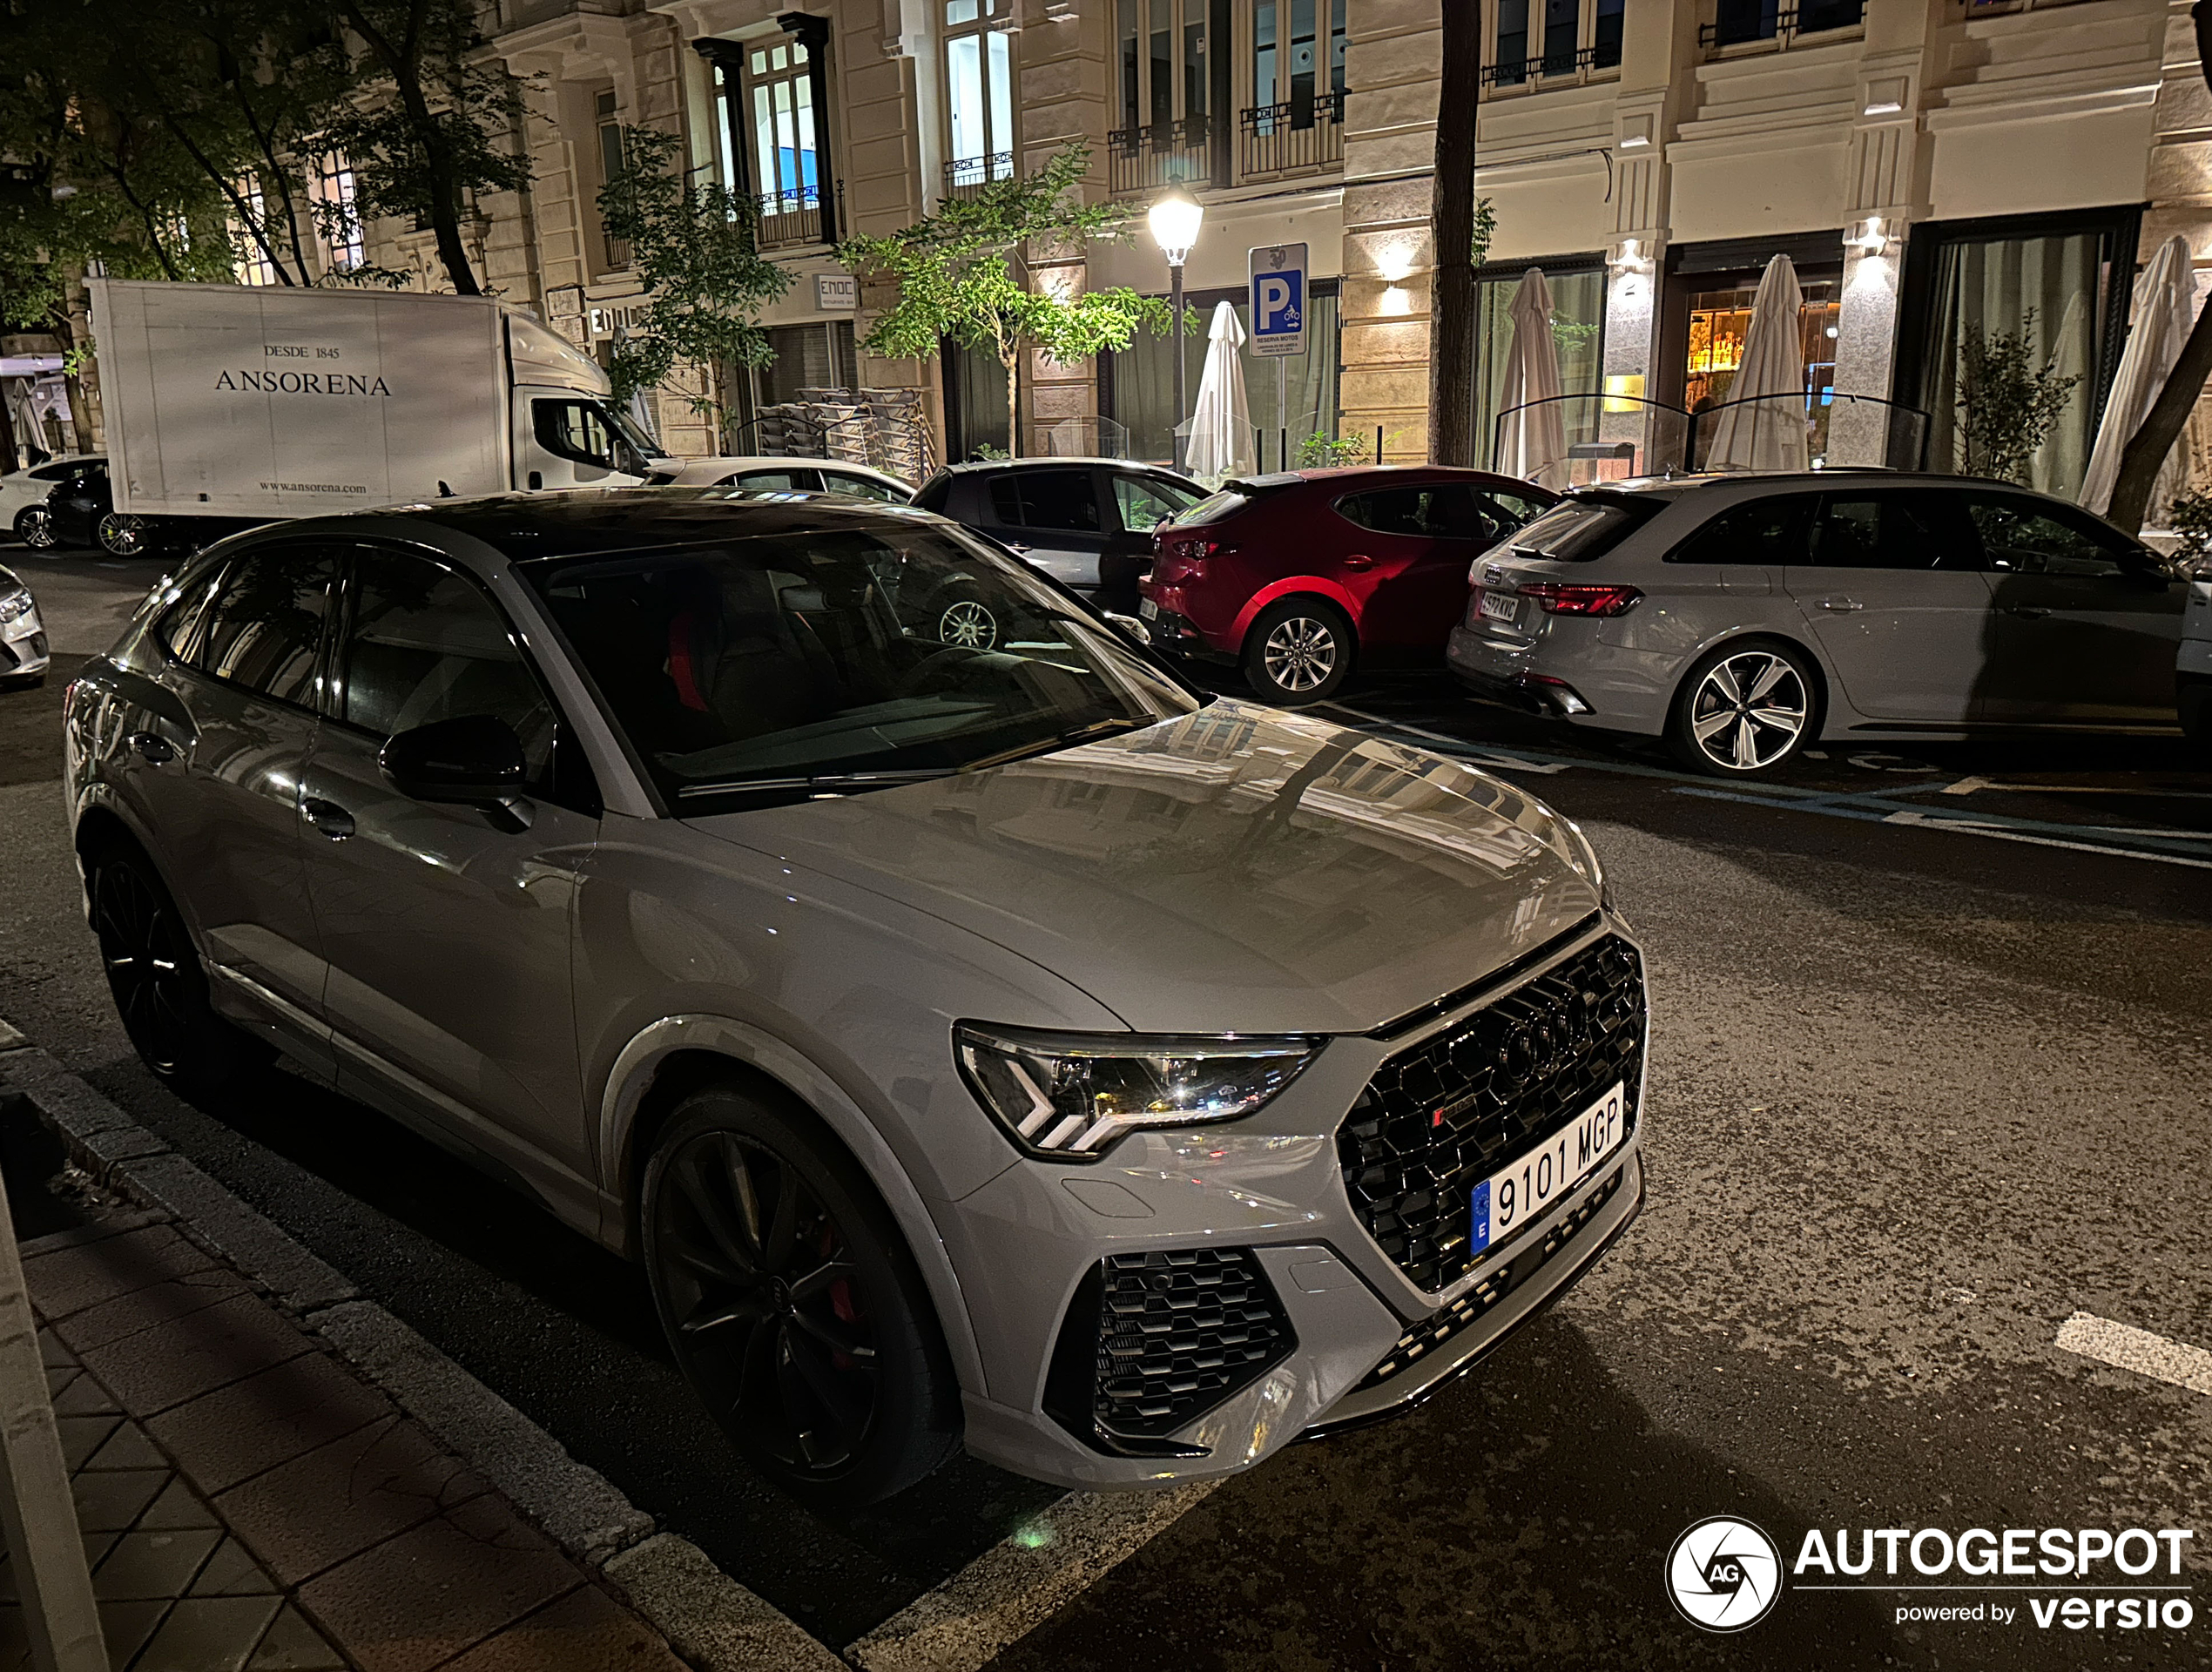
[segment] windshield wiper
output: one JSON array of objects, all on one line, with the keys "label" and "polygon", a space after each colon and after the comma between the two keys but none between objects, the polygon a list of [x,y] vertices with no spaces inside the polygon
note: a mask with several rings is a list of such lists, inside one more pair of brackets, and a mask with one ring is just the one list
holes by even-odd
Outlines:
[{"label": "windshield wiper", "polygon": [[1060,733],[1053,738],[1037,740],[968,762],[957,770],[962,772],[971,772],[1087,741],[1109,733],[1143,729],[1157,723],[1156,719],[1122,718],[1096,721]]},{"label": "windshield wiper", "polygon": [[950,775],[954,769],[940,767],[893,771],[830,773],[730,780],[678,787],[678,798],[742,793],[834,793],[932,780]]}]

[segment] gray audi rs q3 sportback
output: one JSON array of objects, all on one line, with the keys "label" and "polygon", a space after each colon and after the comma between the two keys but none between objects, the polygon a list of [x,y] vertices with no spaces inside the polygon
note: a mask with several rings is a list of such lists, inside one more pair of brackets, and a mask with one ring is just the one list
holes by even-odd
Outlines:
[{"label": "gray audi rs q3 sportback", "polygon": [[[154,590],[117,646],[81,671],[67,699],[67,790],[90,916],[128,1033],[152,1069],[200,1092],[251,1097],[277,1050],[540,1198],[558,1218],[644,1264],[673,1352],[714,1416],[771,1476],[819,1505],[865,1503],[918,1480],[958,1446],[1002,1466],[1070,1486],[1143,1486],[1237,1471],[1297,1438],[1409,1407],[1587,1271],[1639,1210],[1646,1027],[1642,961],[1580,832],[1517,789],[1440,757],[1186,687],[1103,617],[991,545],[930,513],[832,498],[670,489],[467,500],[292,522],[223,541]],[[1002,630],[988,646],[940,637],[945,598],[983,599]]]}]

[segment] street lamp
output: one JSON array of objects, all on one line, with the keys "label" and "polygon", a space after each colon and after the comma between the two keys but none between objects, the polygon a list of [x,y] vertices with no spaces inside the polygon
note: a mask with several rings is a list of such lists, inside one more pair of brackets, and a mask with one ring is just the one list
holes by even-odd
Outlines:
[{"label": "street lamp", "polygon": [[1180,187],[1174,187],[1156,200],[1148,211],[1149,231],[1170,265],[1172,328],[1176,349],[1174,386],[1176,420],[1173,450],[1174,464],[1178,472],[1184,467],[1187,439],[1182,428],[1188,415],[1186,405],[1186,375],[1183,327],[1184,263],[1198,235],[1204,211],[1197,200]]}]

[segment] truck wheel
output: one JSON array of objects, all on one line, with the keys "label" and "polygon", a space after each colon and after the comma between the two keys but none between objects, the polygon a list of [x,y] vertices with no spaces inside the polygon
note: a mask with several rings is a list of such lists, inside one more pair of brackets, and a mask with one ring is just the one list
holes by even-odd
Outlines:
[{"label": "truck wheel", "polygon": [[17,515],[13,527],[17,538],[32,550],[47,551],[56,549],[58,543],[51,510],[44,504],[27,507]]},{"label": "truck wheel", "polygon": [[97,543],[108,555],[120,558],[133,558],[147,555],[155,546],[155,526],[146,519],[133,514],[110,511],[100,518],[96,531]]}]

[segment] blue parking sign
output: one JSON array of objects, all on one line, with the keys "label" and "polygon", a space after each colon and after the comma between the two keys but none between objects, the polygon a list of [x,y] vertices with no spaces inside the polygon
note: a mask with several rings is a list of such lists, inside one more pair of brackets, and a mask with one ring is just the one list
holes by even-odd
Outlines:
[{"label": "blue parking sign", "polygon": [[1307,245],[1300,244],[1255,247],[1250,252],[1251,339],[1252,352],[1261,358],[1304,354]]}]

